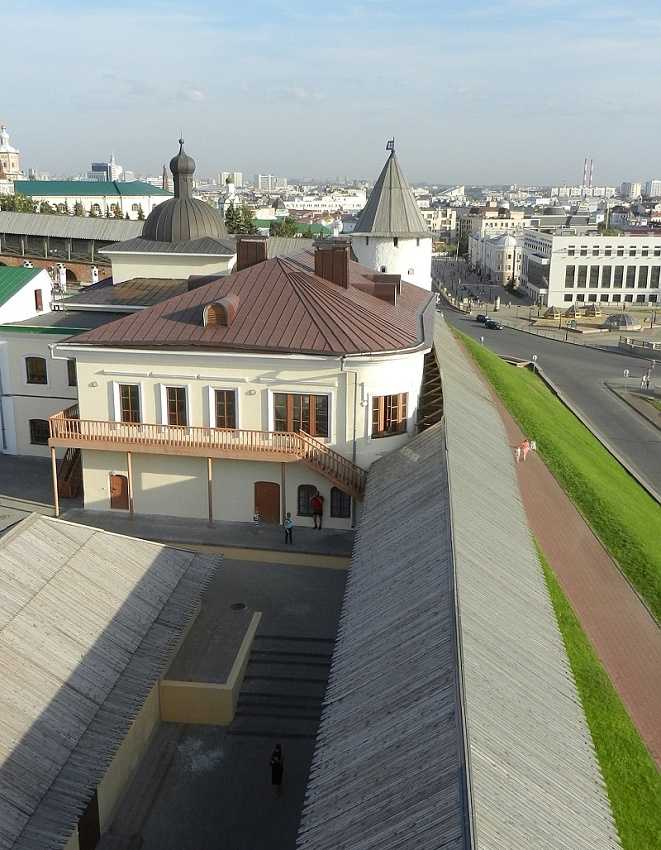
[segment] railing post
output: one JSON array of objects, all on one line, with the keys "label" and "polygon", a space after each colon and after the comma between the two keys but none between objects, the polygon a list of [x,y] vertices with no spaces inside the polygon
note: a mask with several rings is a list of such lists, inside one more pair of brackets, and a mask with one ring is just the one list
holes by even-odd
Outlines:
[{"label": "railing post", "polygon": [[213,470],[212,466],[213,462],[211,457],[207,457],[207,484],[208,506],[208,519],[209,525],[213,525]]},{"label": "railing post", "polygon": [[59,517],[60,513],[58,487],[57,472],[56,451],[53,446],[51,449],[51,462],[54,497],[54,505],[55,517]]}]

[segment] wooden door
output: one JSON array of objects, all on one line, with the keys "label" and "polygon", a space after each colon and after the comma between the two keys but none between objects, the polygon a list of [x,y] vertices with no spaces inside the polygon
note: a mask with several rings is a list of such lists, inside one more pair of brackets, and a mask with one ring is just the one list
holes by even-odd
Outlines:
[{"label": "wooden door", "polygon": [[129,510],[128,478],[124,475],[116,474],[110,476],[110,505],[111,509],[118,509]]},{"label": "wooden door", "polygon": [[92,797],[85,811],[79,818],[78,827],[79,846],[80,850],[94,850],[100,839],[100,823],[97,790]]},{"label": "wooden door", "polygon": [[272,482],[255,482],[254,488],[255,494],[255,513],[259,513],[263,522],[270,523],[279,524],[280,520],[280,485]]}]

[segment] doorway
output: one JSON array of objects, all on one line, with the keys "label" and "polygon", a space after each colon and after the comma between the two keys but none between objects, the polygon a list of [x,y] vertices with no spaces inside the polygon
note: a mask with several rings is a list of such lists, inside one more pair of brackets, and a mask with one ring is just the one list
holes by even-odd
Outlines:
[{"label": "doorway", "polygon": [[101,836],[100,829],[100,823],[97,790],[95,789],[93,796],[89,802],[85,811],[80,817],[78,823],[78,832],[79,846],[80,850],[94,850],[99,842]]},{"label": "doorway", "polygon": [[112,474],[110,477],[110,505],[111,509],[129,510],[129,505],[128,479],[126,475],[117,474]]},{"label": "doorway", "polygon": [[280,524],[280,485],[273,482],[255,482],[254,488],[255,498],[255,513],[260,515],[262,520],[267,523]]}]

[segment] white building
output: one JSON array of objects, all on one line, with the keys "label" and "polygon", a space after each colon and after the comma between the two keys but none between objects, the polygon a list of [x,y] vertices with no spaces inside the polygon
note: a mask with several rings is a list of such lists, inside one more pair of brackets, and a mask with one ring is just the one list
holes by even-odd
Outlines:
[{"label": "white building", "polygon": [[51,449],[81,449],[85,507],[94,510],[129,510],[137,513],[248,521],[258,512],[264,521],[278,523],[290,511],[297,525],[312,525],[309,500],[317,490],[325,497],[327,526],[349,528],[364,487],[364,470],[385,453],[402,446],[416,430],[425,356],[432,344],[423,334],[422,311],[433,308],[429,294],[390,275],[377,275],[349,261],[349,242],[320,244],[316,252],[266,260],[266,240],[247,238],[242,270],[57,345],[57,355],[77,361],[80,412],[52,421]]},{"label": "white building", "polygon": [[516,236],[511,232],[481,236],[476,232],[469,235],[468,245],[469,253],[469,263],[471,267],[481,273],[490,281],[504,286],[509,284],[518,285],[522,266],[523,244],[522,235],[518,230]]},{"label": "white building", "polygon": [[222,171],[218,176],[218,182],[221,188],[225,186],[226,184],[231,183],[237,188],[243,188],[243,173],[236,171]]},{"label": "white building", "polygon": [[639,304],[659,303],[661,299],[660,279],[661,271],[661,237],[651,235],[619,236],[581,235],[554,235],[533,230],[526,230],[524,236],[521,282],[533,299],[546,306],[566,306],[572,303]]},{"label": "white building", "polygon": [[134,220],[147,217],[157,205],[172,197],[169,193],[158,187],[142,181],[123,182],[119,181],[110,182],[98,180],[79,181],[75,180],[64,180],[32,181],[18,180],[14,182],[15,192],[28,196],[38,205],[42,202],[47,202],[59,212],[73,214],[77,204],[81,204],[86,215],[119,217]]},{"label": "white building", "polygon": [[639,182],[623,182],[620,187],[620,195],[629,199],[635,199],[640,197],[642,193],[642,184]]},{"label": "white building", "polygon": [[113,152],[109,161],[100,161],[91,163],[91,169],[87,176],[89,180],[110,182],[125,179],[124,168],[117,162]]},{"label": "white building", "polygon": [[0,180],[9,181],[14,181],[22,179],[23,175],[20,166],[20,151],[9,143],[9,134],[5,125],[0,125]]},{"label": "white building", "polygon": [[402,172],[393,146],[392,150],[375,184],[368,201],[351,235],[351,242],[354,253],[361,264],[382,273],[400,275],[402,279],[431,290],[431,263],[432,241],[431,234]]},{"label": "white building", "polygon": [[456,209],[449,207],[435,207],[431,208],[421,207],[420,210],[430,232],[434,235],[451,241],[455,239],[457,228],[457,222]]},{"label": "white building", "polygon": [[661,179],[651,179],[646,183],[645,190],[645,194],[649,197],[656,198],[661,197]]},{"label": "white building", "polygon": [[262,192],[267,193],[284,190],[287,188],[287,178],[268,174],[259,174],[255,176],[255,189],[258,193]]},{"label": "white building", "polygon": [[322,195],[310,195],[288,196],[286,202],[289,209],[293,210],[323,213],[346,212],[359,212],[364,208],[367,200],[365,189],[360,189],[351,192],[347,191],[336,191]]}]

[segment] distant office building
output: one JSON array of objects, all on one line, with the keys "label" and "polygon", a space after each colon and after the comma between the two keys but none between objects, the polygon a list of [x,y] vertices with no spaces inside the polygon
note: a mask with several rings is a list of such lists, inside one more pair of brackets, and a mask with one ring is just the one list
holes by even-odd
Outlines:
[{"label": "distant office building", "polygon": [[456,237],[457,223],[456,209],[451,207],[439,207],[435,208],[421,207],[420,211],[431,233],[438,237],[451,241]]},{"label": "distant office building", "polygon": [[522,261],[522,236],[507,232],[501,234],[482,236],[474,232],[469,235],[469,262],[471,267],[480,273],[488,280],[503,285],[519,283]]},{"label": "distant office building", "polygon": [[74,213],[77,204],[81,204],[85,215],[128,218],[134,220],[147,217],[154,207],[171,197],[166,191],[142,181],[127,182],[91,180],[87,181],[67,180],[31,181],[20,180],[14,183],[15,191],[31,198],[38,204],[45,201],[61,213]]},{"label": "distant office building", "polygon": [[573,303],[636,304],[659,303],[661,294],[661,237],[650,235],[631,235],[603,236],[596,234],[555,235],[536,230],[527,230],[524,235],[521,281],[531,297],[541,304],[549,306],[568,306]]},{"label": "distant office building", "polygon": [[93,180],[105,182],[110,182],[125,179],[124,169],[116,160],[112,153],[110,160],[106,162],[105,161],[91,162],[91,169],[87,176],[89,180]]},{"label": "distant office building", "polygon": [[620,187],[620,195],[627,198],[633,199],[641,196],[642,192],[642,186],[640,182],[623,182]]},{"label": "distant office building", "polygon": [[0,125],[0,180],[4,180],[13,181],[22,179],[23,176],[20,167],[20,151],[9,143],[9,134],[5,125]]},{"label": "distant office building", "polygon": [[658,198],[656,197],[661,197],[661,179],[653,179],[648,181],[645,187],[645,194],[649,197]]},{"label": "distant office building", "polygon": [[273,192],[287,188],[287,178],[274,176],[269,174],[264,175],[259,174],[255,176],[255,188],[257,192]]},{"label": "distant office building", "polygon": [[236,171],[222,171],[218,176],[218,182],[221,188],[229,183],[233,184],[237,188],[243,188],[243,173]]}]

